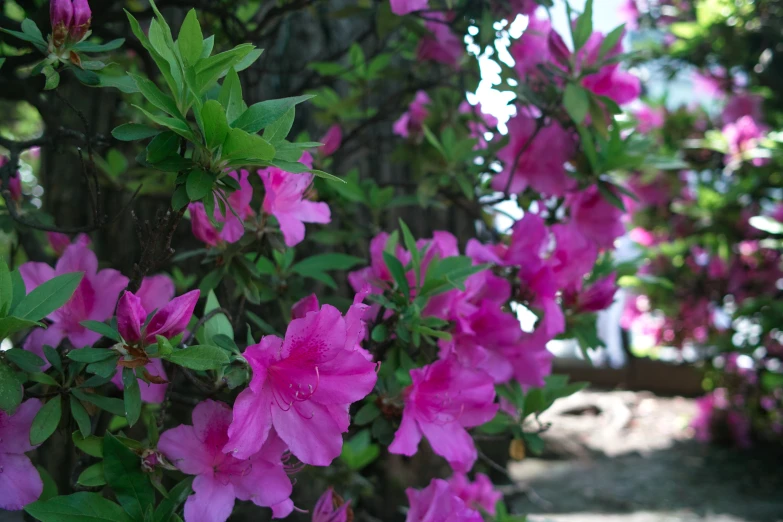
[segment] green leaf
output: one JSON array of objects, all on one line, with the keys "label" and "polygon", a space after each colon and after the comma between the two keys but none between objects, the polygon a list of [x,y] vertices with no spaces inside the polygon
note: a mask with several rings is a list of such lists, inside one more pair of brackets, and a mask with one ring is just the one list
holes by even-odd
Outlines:
[{"label": "green leaf", "polygon": [[376,404],[371,402],[366,404],[360,408],[354,416],[353,420],[354,424],[359,426],[366,425],[372,422],[382,413]]},{"label": "green leaf", "polygon": [[154,164],[159,162],[169,157],[176,155],[178,151],[180,138],[173,131],[165,131],[155,136],[146,147],[146,157],[147,161]]},{"label": "green leaf", "polygon": [[154,512],[153,522],[168,522],[173,519],[177,510],[182,503],[186,501],[187,497],[192,493],[192,484],[194,477],[189,477],[176,484],[169,492],[167,498],[163,499]]},{"label": "green leaf", "polygon": [[[212,345],[216,344],[213,339],[218,335],[224,335],[233,340],[234,336],[233,327],[224,313],[218,313],[209,319],[204,325],[196,334],[197,339],[201,344]],[[208,294],[204,310],[205,315],[214,310],[221,307],[214,292],[211,289]]]},{"label": "green leaf", "polygon": [[78,389],[72,388],[71,393],[83,402],[89,402],[102,409],[118,416],[125,417],[125,411],[123,401],[113,398],[106,397],[90,393],[86,393]]},{"label": "green leaf", "polygon": [[266,127],[264,131],[263,138],[272,143],[281,142],[285,139],[293,126],[295,115],[295,107],[292,106],[284,115]]},{"label": "green leaf", "polygon": [[217,369],[230,363],[230,360],[226,351],[216,346],[202,345],[198,345],[185,348],[180,350],[176,350],[165,359],[175,364],[188,368],[196,370],[208,370]]},{"label": "green leaf", "polygon": [[621,25],[612,30],[604,39],[601,44],[599,50],[599,61],[605,57],[617,44],[620,40],[624,34],[625,30],[625,24],[621,24]]},{"label": "green leaf", "polygon": [[196,168],[195,170],[191,171],[187,178],[186,187],[187,194],[190,201],[198,201],[210,195],[216,178],[210,173]]},{"label": "green leaf", "polygon": [[132,141],[145,139],[150,137],[157,136],[162,131],[144,125],[132,123],[128,123],[121,125],[112,130],[112,136],[119,141]]},{"label": "green leaf", "polygon": [[103,446],[104,464],[104,472],[107,483],[115,494],[119,502],[131,518],[135,520],[143,520],[145,512],[154,505],[155,497],[154,491],[147,474],[143,472],[140,466],[141,460],[137,455],[110,433],[104,436]]},{"label": "green leaf", "polygon": [[370,430],[364,429],[359,432],[344,443],[341,458],[350,469],[357,471],[365,467],[374,461],[380,455],[380,449],[378,445],[371,442]]},{"label": "green leaf", "polygon": [[201,60],[195,68],[196,88],[197,95],[201,95],[211,88],[213,84],[231,68],[237,66],[239,62],[254,50],[253,44],[243,44],[233,49]]},{"label": "green leaf", "polygon": [[132,105],[141,112],[148,118],[159,125],[167,128],[181,136],[191,141],[196,141],[193,131],[187,122],[183,120],[160,115],[155,115],[149,112],[137,105]]},{"label": "green leaf", "polygon": [[83,348],[70,351],[67,356],[70,359],[78,362],[89,363],[99,362],[114,358],[118,358],[120,356],[117,352],[107,348]]},{"label": "green leaf", "polygon": [[30,441],[31,445],[36,446],[47,440],[54,432],[59,424],[62,414],[62,401],[61,396],[57,395],[44,404],[38,412],[33,420],[30,432]]},{"label": "green leaf", "polygon": [[204,127],[203,130],[208,148],[215,149],[220,146],[224,142],[229,130],[226,112],[222,105],[217,100],[209,100],[204,105],[201,112]]},{"label": "green leaf", "polygon": [[98,462],[87,468],[81,473],[77,479],[77,483],[86,487],[97,487],[105,485],[106,481],[104,475],[104,462]]},{"label": "green leaf", "polygon": [[180,54],[187,65],[194,66],[199,60],[202,52],[203,44],[203,33],[195,9],[191,9],[188,13],[180,29],[177,42]]},{"label": "green leaf", "polygon": [[178,108],[176,103],[172,97],[164,93],[151,81],[143,77],[130,73],[128,73],[133,79],[142,95],[155,107],[164,112],[181,121],[185,119]]},{"label": "green leaf", "polygon": [[23,397],[23,389],[22,385],[14,371],[4,360],[0,359],[0,410],[10,413],[14,412],[21,402]]},{"label": "green leaf", "polygon": [[62,360],[57,350],[49,345],[44,345],[43,348],[44,355],[47,361],[56,369],[61,373],[63,372]]},{"label": "green leaf", "polygon": [[81,492],[66,496],[58,496],[45,501],[38,501],[26,506],[25,511],[34,518],[42,522],[134,522],[131,518],[116,504],[104,498],[100,494],[85,492]]},{"label": "green leaf", "polygon": [[104,337],[119,342],[122,340],[119,332],[110,326],[102,322],[89,320],[80,322],[79,324],[90,330],[100,334]]},{"label": "green leaf", "polygon": [[317,271],[340,270],[348,270],[356,266],[365,262],[364,259],[349,255],[340,253],[327,253],[323,254],[318,254],[307,258],[293,265],[292,271],[305,275]]},{"label": "green leaf", "polygon": [[11,316],[0,319],[0,340],[5,338],[16,332],[21,331],[34,326],[44,326],[37,321],[22,319],[12,316]]},{"label": "green leaf", "polygon": [[103,439],[94,435],[84,436],[78,431],[74,431],[72,434],[72,440],[75,446],[88,455],[95,457],[102,458],[103,456]]},{"label": "green leaf", "polygon": [[12,310],[17,307],[19,303],[23,300],[26,294],[26,290],[24,281],[18,269],[15,269],[11,274],[12,283],[13,289],[12,299],[11,303],[10,310]]},{"label": "green leaf", "polygon": [[592,19],[593,15],[593,0],[587,0],[585,4],[585,8],[583,13],[577,19],[573,30],[574,50],[576,52],[582,48],[589,38],[593,31]]},{"label": "green leaf", "polygon": [[332,181],[336,181],[344,184],[346,181],[338,177],[328,173],[318,170],[311,170],[310,172],[317,177],[318,177]]},{"label": "green leaf", "polygon": [[13,349],[3,352],[6,358],[17,366],[22,370],[28,372],[38,372],[45,363],[45,361],[37,355],[29,351],[18,348],[13,348]]},{"label": "green leaf", "polygon": [[574,83],[568,83],[565,89],[563,101],[564,108],[575,123],[580,124],[584,121],[590,107],[588,92],[580,86]]},{"label": "green leaf", "polygon": [[126,39],[122,38],[119,38],[103,44],[98,44],[84,41],[79,43],[74,46],[76,50],[87,53],[95,53],[111,51],[117,49],[123,45]]},{"label": "green leaf", "polygon": [[231,68],[228,73],[221,87],[218,99],[220,103],[226,110],[226,115],[228,123],[233,123],[247,108],[243,99],[242,86],[235,68]]},{"label": "green leaf", "polygon": [[257,103],[248,108],[233,124],[234,127],[244,130],[250,133],[256,133],[279,119],[288,112],[291,108],[300,103],[314,97],[314,95],[303,95],[295,97],[265,101]]},{"label": "green leaf", "polygon": [[13,285],[11,273],[4,259],[0,256],[0,318],[5,317],[10,309],[12,304],[13,294]]},{"label": "green leaf", "polygon": [[43,490],[38,500],[41,501],[45,501],[57,496],[58,494],[58,490],[57,485],[54,480],[46,469],[37,464],[36,468],[40,476],[43,483]]},{"label": "green leaf", "polygon": [[81,434],[85,438],[90,436],[91,432],[91,422],[90,417],[84,406],[78,399],[71,395],[69,399],[71,414],[78,426]]},{"label": "green leaf", "polygon": [[395,281],[405,297],[409,299],[410,297],[410,290],[405,270],[398,258],[387,252],[383,252],[383,257],[389,271]]},{"label": "green leaf", "polygon": [[249,133],[238,128],[234,128],[229,131],[223,144],[222,153],[223,159],[230,160],[247,160],[251,162],[259,161],[264,162],[269,162],[273,160],[275,155],[275,148],[269,142],[257,135]]},{"label": "green leaf", "polygon": [[421,254],[416,244],[416,241],[406,223],[400,218],[399,220],[399,224],[403,234],[404,245],[411,255],[413,264],[412,264],[415,274],[417,287],[420,287],[420,276]]},{"label": "green leaf", "polygon": [[625,206],[622,200],[615,191],[612,184],[603,181],[599,181],[597,186],[600,192],[604,198],[611,204],[624,212],[626,211]]},{"label": "green leaf", "polygon": [[37,321],[45,317],[65,304],[71,297],[83,277],[82,272],[63,274],[45,282],[37,287],[20,302],[13,311],[13,315],[21,319],[27,319],[33,321]]},{"label": "green leaf", "polygon": [[59,384],[54,378],[49,375],[45,373],[39,372],[33,372],[28,374],[28,380],[34,382],[47,385],[54,386],[59,386]]},{"label": "green leaf", "polygon": [[125,416],[131,428],[138,420],[141,413],[141,398],[138,380],[133,369],[129,368],[123,368],[122,373],[122,380],[124,387],[124,398]]}]

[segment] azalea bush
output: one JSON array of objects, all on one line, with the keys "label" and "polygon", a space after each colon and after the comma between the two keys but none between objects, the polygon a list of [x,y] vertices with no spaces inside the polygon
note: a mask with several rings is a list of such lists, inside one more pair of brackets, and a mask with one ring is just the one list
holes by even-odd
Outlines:
[{"label": "azalea bush", "polygon": [[[0,509],[23,510],[37,520],[189,521],[296,517],[311,520],[516,521],[489,476],[503,480],[505,459],[542,451],[540,412],[585,386],[553,373],[549,340],[577,338],[584,351],[599,347],[594,314],[612,304],[617,278],[633,274],[634,267],[613,261],[613,241],[623,234],[627,172],[664,160],[636,131],[621,107],[640,96],[641,82],[624,67],[623,26],[605,34],[592,31],[592,1],[579,13],[565,3],[396,0],[340,8],[332,2],[221,3],[186,12],[177,3],[129,2],[92,13],[86,0],[52,0],[47,14],[20,1],[3,29],[8,58],[0,71],[9,99],[24,99],[45,118],[36,135],[8,121],[2,177],[3,222],[8,248],[0,268],[0,373]],[[362,28],[354,39],[342,34],[335,50],[287,47],[291,63],[275,54],[299,26],[331,25]],[[486,113],[471,94],[480,87],[479,57],[500,70],[494,95],[510,100],[498,116]],[[555,31],[548,16],[561,8],[572,22],[566,35]],[[520,210],[510,226],[500,220],[508,207]],[[90,103],[108,95],[112,109],[100,110]],[[263,96],[272,83],[283,97]],[[287,70],[299,58],[303,69]]]},{"label": "azalea bush", "polygon": [[643,345],[678,347],[686,359],[704,365],[707,396],[699,401],[699,414],[694,422],[697,438],[748,446],[755,440],[780,441],[783,434],[783,374],[781,366],[780,321],[782,204],[780,190],[781,150],[780,59],[768,46],[778,39],[780,6],[774,2],[704,2],[674,3],[637,11],[639,24],[649,30],[651,48],[662,72],[686,71],[701,102],[676,108],[657,99],[635,110],[639,123],[664,150],[681,149],[682,171],[666,173],[649,168],[632,177],[630,188],[640,202],[632,204],[633,237],[647,258],[633,284],[635,293],[627,303],[624,321]]}]

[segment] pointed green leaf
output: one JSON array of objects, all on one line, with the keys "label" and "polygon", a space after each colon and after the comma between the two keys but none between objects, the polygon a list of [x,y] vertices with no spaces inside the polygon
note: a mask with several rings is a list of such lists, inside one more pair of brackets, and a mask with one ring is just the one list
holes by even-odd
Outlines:
[{"label": "pointed green leaf", "polygon": [[228,364],[230,361],[226,351],[216,346],[202,345],[197,345],[172,352],[166,359],[175,364],[195,370],[207,370],[216,369]]},{"label": "pointed green leaf", "polygon": [[62,414],[62,401],[61,396],[57,395],[44,404],[38,412],[33,420],[30,432],[30,441],[31,445],[36,446],[47,440],[54,432],[59,424]]},{"label": "pointed green leaf", "polygon": [[257,103],[248,108],[233,124],[234,127],[244,130],[250,133],[256,133],[282,117],[289,109],[302,102],[314,97],[314,95],[304,95],[295,97],[265,101]]},{"label": "pointed green leaf", "polygon": [[201,111],[203,125],[202,129],[205,137],[208,148],[213,150],[222,145],[229,131],[229,127],[225,110],[221,103],[215,100],[209,100],[204,105]]},{"label": "pointed green leaf", "polygon": [[196,64],[200,58],[203,46],[203,33],[195,9],[191,9],[188,13],[180,29],[177,42],[180,53],[183,59],[187,65],[192,66]]},{"label": "pointed green leaf", "polygon": [[132,518],[127,515],[117,504],[106,499],[101,494],[85,492],[80,492],[66,496],[57,496],[45,501],[38,501],[26,506],[25,511],[37,520],[44,522],[133,522]]},{"label": "pointed green leaf", "polygon": [[104,475],[107,483],[114,493],[123,509],[135,520],[144,520],[144,514],[150,506],[154,506],[155,496],[154,491],[147,474],[141,470],[141,459],[131,450],[109,432],[103,438]]},{"label": "pointed green leaf", "polygon": [[43,283],[30,292],[13,310],[14,317],[36,321],[45,317],[62,306],[70,299],[83,277],[83,273],[77,272],[60,275]]}]

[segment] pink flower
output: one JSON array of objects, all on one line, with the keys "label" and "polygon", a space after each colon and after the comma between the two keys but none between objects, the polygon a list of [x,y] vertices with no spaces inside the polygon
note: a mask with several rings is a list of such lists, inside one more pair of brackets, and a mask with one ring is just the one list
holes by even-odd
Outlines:
[{"label": "pink flower", "polygon": [[539,65],[546,64],[550,61],[549,36],[553,32],[549,20],[531,16],[527,27],[519,39],[511,46],[510,51],[515,63],[515,68],[520,77],[540,77]]},{"label": "pink flower", "polygon": [[465,429],[483,424],[493,418],[499,407],[494,403],[495,393],[492,378],[484,372],[472,370],[451,359],[437,361],[422,368],[410,370],[412,384],[404,392],[404,406],[402,422],[388,451],[409,456],[415,454],[422,436],[426,436],[434,452],[445,458],[456,471],[466,472],[472,467],[477,457],[473,440]]},{"label": "pink flower", "polygon": [[[18,171],[11,174],[9,178],[9,191],[11,199],[16,202],[21,202],[23,198],[21,182],[21,179]],[[2,167],[9,162],[9,158],[4,156],[0,156],[0,167]],[[2,181],[0,181],[0,189],[2,186]]]},{"label": "pink flower", "polygon": [[429,0],[390,0],[392,12],[397,15],[405,15],[412,12],[427,9]]},{"label": "pink flower", "polygon": [[21,404],[12,416],[0,409],[0,492],[0,509],[12,511],[22,509],[39,498],[43,490],[43,483],[38,472],[30,460],[25,454],[37,447],[30,444],[30,431],[33,420],[41,407],[41,402],[37,399],[29,399]]},{"label": "pink flower", "polygon": [[600,249],[607,249],[612,248],[615,239],[625,234],[625,228],[621,220],[623,213],[620,209],[609,203],[594,184],[581,192],[569,194],[566,199],[566,204],[570,209],[571,219],[576,229],[583,234]]},{"label": "pink flower", "polygon": [[232,421],[232,410],[225,404],[211,400],[207,400],[197,405],[192,414],[193,426],[181,425],[162,433],[158,445],[161,452],[185,474],[194,475],[193,488],[194,494],[188,497],[185,506],[185,519],[189,522],[223,522],[230,517],[236,499],[251,501],[258,506],[269,507],[285,502],[292,492],[292,484],[285,471],[282,460],[285,446],[272,430],[257,451],[240,460],[231,455],[223,453],[222,449],[228,440],[227,432]]},{"label": "pink flower", "polygon": [[694,430],[695,438],[702,442],[709,442],[712,437],[712,428],[713,410],[715,406],[715,399],[713,394],[708,394],[695,400],[695,404],[697,408],[697,413],[691,422],[691,426]]},{"label": "pink flower", "polygon": [[292,318],[297,319],[304,318],[309,312],[316,312],[320,309],[319,301],[315,293],[313,293],[303,298],[292,306]]},{"label": "pink flower", "polygon": [[459,107],[459,113],[474,116],[467,124],[470,132],[470,136],[478,140],[475,149],[482,149],[487,147],[487,143],[485,133],[493,131],[497,127],[498,123],[497,118],[490,114],[483,111],[483,107],[479,106],[477,110],[466,101],[463,101]]},{"label": "pink flower", "polygon": [[405,489],[410,506],[405,522],[483,522],[480,513],[466,506],[463,500],[453,491],[448,482],[441,479],[433,479],[428,487],[422,490],[418,490],[411,488]]},{"label": "pink flower", "polygon": [[68,338],[74,347],[79,348],[91,345],[100,339],[101,335],[82,327],[80,322],[85,320],[104,321],[112,316],[119,294],[128,285],[128,279],[112,268],[98,271],[98,262],[94,252],[79,244],[73,244],[67,247],[63,255],[57,262],[55,268],[41,262],[28,262],[20,266],[20,271],[28,293],[41,284],[59,275],[76,272],[84,273],[82,280],[69,301],[47,317],[52,323],[47,329],[36,329],[31,332],[23,347],[42,356],[42,348],[45,344],[56,348],[64,338]]},{"label": "pink flower", "polygon": [[156,342],[156,336],[160,335],[169,339],[178,335],[184,331],[188,324],[200,295],[200,290],[194,290],[172,300],[161,309],[157,311],[145,326],[146,317],[151,312],[144,309],[141,298],[131,292],[125,292],[118,303],[117,312],[118,329],[124,340],[128,343],[146,345]]},{"label": "pink flower", "polygon": [[[67,31],[70,26],[73,19],[73,7],[72,0],[51,0],[50,5],[50,19],[53,30],[56,37],[59,36],[58,32],[65,32],[67,35]],[[64,41],[64,36],[62,38]]]},{"label": "pink flower", "polygon": [[[199,290],[194,291],[172,300],[175,290],[173,282],[165,274],[144,278],[139,290],[135,295],[129,292],[125,293],[120,300],[117,312],[118,328],[125,341],[133,344],[140,343],[144,345],[155,343],[154,329],[164,333],[157,334],[169,338],[176,336],[186,328],[199,296]],[[142,401],[149,403],[160,403],[164,401],[168,383],[149,384],[139,379]],[[149,374],[165,380],[167,375],[160,359],[153,359],[144,367]],[[124,389],[121,375],[118,371],[111,380],[120,390]],[[140,330],[148,315],[155,312],[143,335]],[[154,320],[157,326],[150,330]],[[163,316],[167,316],[167,321],[162,321]]]},{"label": "pink flower", "polygon": [[[72,242],[70,237],[65,234],[53,232],[47,232],[46,234],[50,245],[58,256],[62,256],[66,249]],[[92,240],[85,234],[79,234],[73,241],[73,243],[84,247],[88,247]]]},{"label": "pink flower", "polygon": [[640,15],[636,0],[624,0],[624,1],[618,10],[618,15],[621,21],[625,23],[627,29],[633,31],[639,28],[639,24],[638,23]]},{"label": "pink flower", "polygon": [[225,198],[224,205],[227,201],[225,214],[220,211],[219,198],[215,194],[214,221],[224,224],[219,232],[207,216],[203,203],[191,203],[188,207],[191,217],[191,225],[194,236],[208,245],[217,246],[222,243],[236,243],[244,234],[244,220],[255,214],[250,205],[253,194],[253,190],[248,178],[249,173],[243,169],[239,174],[235,171],[228,175],[237,181],[241,188]]},{"label": "pink flower", "polygon": [[657,243],[657,240],[654,234],[640,227],[635,227],[629,231],[629,238],[633,241],[645,247],[650,247]]},{"label": "pink flower", "polygon": [[500,492],[494,489],[494,486],[488,476],[481,473],[475,474],[475,480],[472,484],[464,474],[456,473],[448,481],[453,492],[462,499],[467,506],[474,509],[481,509],[490,515],[494,516],[497,503],[504,496]]},{"label": "pink flower", "polygon": [[[722,130],[724,136],[728,143],[728,153],[725,158],[726,163],[740,162],[744,159],[745,154],[757,148],[767,129],[764,125],[760,125],[750,116],[743,116],[735,122],[725,125]],[[754,166],[762,166],[769,162],[769,158],[755,157],[750,160]]]},{"label": "pink flower", "polygon": [[310,312],[304,318],[292,320],[283,339],[275,336],[264,337],[259,344],[249,346],[243,353],[253,371],[250,386],[239,395],[235,403],[235,416],[224,451],[231,452],[238,458],[247,458],[259,449],[273,427],[295,456],[305,464],[326,466],[341,453],[343,432],[347,431],[350,421],[348,410],[351,403],[361,400],[372,391],[376,381],[375,365],[355,349],[365,329],[360,319],[367,305],[355,304],[349,310],[345,318],[333,306],[325,305],[317,312]]},{"label": "pink flower", "polygon": [[739,94],[730,98],[726,103],[721,115],[722,120],[724,124],[729,124],[735,122],[744,116],[749,116],[753,121],[760,122],[764,120],[763,111],[763,98],[757,95],[749,94]]},{"label": "pink flower", "polygon": [[422,126],[429,113],[426,107],[432,102],[426,92],[422,91],[418,91],[414,99],[409,106],[407,112],[403,113],[399,119],[393,125],[393,133],[406,139],[412,134],[416,136],[420,135],[422,130]]},{"label": "pink flower", "polygon": [[529,186],[535,190],[544,194],[561,196],[576,187],[576,181],[567,174],[564,164],[571,159],[575,149],[574,141],[572,135],[564,130],[558,123],[551,121],[536,132],[536,120],[528,109],[522,107],[515,116],[507,123],[510,140],[508,145],[499,151],[498,157],[503,163],[504,167],[502,172],[492,179],[492,188],[498,191],[506,191],[506,186],[511,193],[520,193]]},{"label": "pink flower", "polygon": [[555,248],[551,255],[550,262],[558,287],[563,288],[571,287],[580,288],[584,277],[592,270],[598,255],[598,249],[592,241],[586,237],[574,222],[566,224],[557,224],[552,226],[552,232],[555,238]]},{"label": "pink flower", "polygon": [[[274,215],[278,220],[286,245],[290,247],[294,246],[302,241],[305,235],[305,228],[304,223],[318,223],[325,224],[331,221],[330,209],[326,203],[309,201],[304,196],[313,179],[313,175],[308,173],[296,174],[289,173],[275,167],[258,170],[266,191],[263,203],[263,209],[265,213]],[[312,159],[309,153],[305,152],[299,161],[312,167]]]},{"label": "pink flower", "polygon": [[433,61],[445,64],[455,69],[459,69],[459,63],[465,52],[465,46],[461,38],[454,33],[449,26],[450,16],[442,12],[435,12],[429,14],[425,25],[430,34],[421,38],[417,52],[417,61]]},{"label": "pink flower", "polygon": [[577,293],[574,289],[569,289],[565,292],[563,298],[574,311],[579,312],[596,312],[610,307],[614,301],[614,297],[617,289],[616,278],[616,273],[613,272],[595,282],[588,288]]},{"label": "pink flower", "polygon": [[633,111],[633,115],[637,120],[637,130],[642,133],[647,133],[655,129],[663,128],[665,112],[663,108],[654,108],[643,103],[639,108]]},{"label": "pink flower", "polygon": [[325,157],[333,154],[340,147],[342,139],[342,130],[339,124],[333,124],[327,131],[325,135],[321,138],[322,146],[318,149],[320,155]]},{"label": "pink flower", "polygon": [[90,27],[91,23],[91,15],[92,15],[88,0],[73,0],[73,17],[69,32],[71,40],[75,42],[79,42],[83,39]]},{"label": "pink flower", "polygon": [[348,518],[348,512],[350,505],[350,501],[344,503],[338,507],[335,507],[335,497],[331,488],[328,488],[319,499],[313,510],[312,522],[347,522]]},{"label": "pink flower", "polygon": [[[641,87],[640,80],[635,76],[620,69],[620,63],[603,65],[597,73],[586,75],[582,81],[582,86],[598,95],[608,97],[618,104],[623,105],[637,99],[641,93]],[[602,33],[593,33],[584,46],[577,54],[577,66],[581,70],[596,66],[599,62],[600,48],[605,38]],[[622,39],[602,58],[607,59],[622,54]]]}]

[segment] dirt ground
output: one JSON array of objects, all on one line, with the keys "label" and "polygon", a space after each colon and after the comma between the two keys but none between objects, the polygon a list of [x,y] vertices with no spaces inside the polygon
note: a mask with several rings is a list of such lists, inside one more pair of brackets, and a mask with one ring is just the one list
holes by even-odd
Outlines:
[{"label": "dirt ground", "polygon": [[586,391],[560,401],[541,420],[553,424],[544,435],[548,450],[539,458],[529,458],[511,465],[510,473],[519,482],[515,489],[526,491],[511,495],[514,511],[530,513],[529,522],[783,522],[783,452],[780,447],[774,449],[758,447],[744,451],[705,445],[693,440],[687,424],[695,411],[693,401],[681,398],[661,398],[645,392],[606,392]]}]

